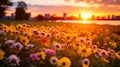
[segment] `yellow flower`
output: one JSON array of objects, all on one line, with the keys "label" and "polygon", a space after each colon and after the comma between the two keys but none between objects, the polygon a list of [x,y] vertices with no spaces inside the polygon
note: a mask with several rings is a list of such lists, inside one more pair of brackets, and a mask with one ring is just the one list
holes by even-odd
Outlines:
[{"label": "yellow flower", "polygon": [[101,61],[106,63],[110,63],[108,59],[104,58],[100,58]]},{"label": "yellow flower", "polygon": [[105,41],[103,45],[106,46],[108,45]]},{"label": "yellow flower", "polygon": [[41,59],[45,59],[46,57],[46,56],[45,52],[41,51],[36,53],[40,56]]},{"label": "yellow flower", "polygon": [[18,29],[22,29],[20,28],[24,27],[20,24],[16,25],[17,30]]},{"label": "yellow flower", "polygon": [[9,26],[7,30],[8,33],[12,36],[15,34],[16,30],[14,26]]},{"label": "yellow flower", "polygon": [[4,53],[5,54],[0,48],[0,59],[1,61],[4,57]]},{"label": "yellow flower", "polygon": [[110,39],[110,37],[108,36],[104,38],[104,42],[108,42]]},{"label": "yellow flower", "polygon": [[112,46],[110,47],[116,48],[117,46],[116,42],[115,41],[111,41],[108,43]]},{"label": "yellow flower", "polygon": [[20,35],[19,35],[14,38],[18,41],[20,41],[21,37]]},{"label": "yellow flower", "polygon": [[120,60],[120,52],[119,50],[116,54],[115,52],[115,56],[118,57],[116,58]]},{"label": "yellow flower", "polygon": [[29,42],[29,39],[27,37],[21,36],[20,41],[24,46],[27,46]]},{"label": "yellow flower", "polygon": [[65,33],[64,38],[66,41],[70,41],[72,39],[70,34],[66,34]]},{"label": "yellow flower", "polygon": [[79,47],[79,48],[77,52],[79,56],[80,55],[83,59],[83,57],[87,57],[91,55],[92,51],[91,52],[91,48],[87,47],[84,45],[80,46]]},{"label": "yellow flower", "polygon": [[0,28],[3,30],[8,28],[8,26],[3,24],[2,24]]},{"label": "yellow flower", "polygon": [[96,41],[97,45],[100,45],[100,42],[97,41],[97,43]]},{"label": "yellow flower", "polygon": [[98,37],[97,36],[96,34],[95,34],[92,35],[92,40]]},{"label": "yellow flower", "polygon": [[29,44],[29,40],[28,37],[23,36],[19,35],[18,36],[17,35],[15,39],[17,39],[15,40],[22,42],[20,43],[24,45],[22,46],[27,46]]},{"label": "yellow flower", "polygon": [[90,67],[88,65],[84,64],[83,63],[83,67]]},{"label": "yellow flower", "polygon": [[65,57],[61,58],[58,62],[58,67],[70,67],[71,66],[71,62],[69,58]]}]

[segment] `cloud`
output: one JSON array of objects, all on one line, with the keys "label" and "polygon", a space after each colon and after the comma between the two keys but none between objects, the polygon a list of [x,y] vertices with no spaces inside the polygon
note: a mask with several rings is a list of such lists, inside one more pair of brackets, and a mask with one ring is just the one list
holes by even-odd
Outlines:
[{"label": "cloud", "polygon": [[95,4],[99,4],[103,5],[101,4],[106,5],[120,5],[120,0],[64,0],[65,2],[69,2],[74,1],[75,3],[84,2],[85,2],[89,4],[93,3]]},{"label": "cloud", "polygon": [[[116,7],[116,9],[113,5],[112,7],[110,6],[102,6],[98,8],[94,7],[88,7],[90,8],[85,7],[87,8],[83,7],[69,6],[61,5],[63,6],[56,6],[50,5],[52,6],[38,5],[32,5],[28,4],[28,10],[31,12],[40,12],[44,13],[42,12],[47,13],[53,13],[51,14],[58,13],[65,13],[63,12],[70,13],[77,13],[78,12],[79,13],[83,11],[89,11],[94,13],[95,12],[99,12],[97,13],[101,12],[99,13],[104,12],[117,12],[120,10],[117,8],[120,8],[120,6]],[[102,11],[101,9],[102,7]]]},{"label": "cloud", "polygon": [[63,0],[66,2],[70,2],[72,0]]},{"label": "cloud", "polygon": [[[53,14],[60,14],[67,13],[73,15],[77,13],[77,14],[86,11],[84,12],[98,13],[116,13],[114,12],[118,13],[120,10],[120,6],[116,6],[112,5],[105,6],[103,5],[99,7],[93,7],[95,6],[91,7],[84,7],[80,6],[66,5],[57,5],[59,6],[51,5],[35,5],[27,4],[28,8],[27,12],[30,12],[32,15],[33,13],[37,15],[36,16],[39,14],[44,14],[48,13]],[[17,4],[15,1],[15,5],[10,8],[11,12],[15,12],[15,9]],[[84,0],[78,0],[77,2],[79,3],[79,1],[81,2]],[[88,3],[90,2],[86,0]],[[108,1],[103,1],[106,2]]]}]

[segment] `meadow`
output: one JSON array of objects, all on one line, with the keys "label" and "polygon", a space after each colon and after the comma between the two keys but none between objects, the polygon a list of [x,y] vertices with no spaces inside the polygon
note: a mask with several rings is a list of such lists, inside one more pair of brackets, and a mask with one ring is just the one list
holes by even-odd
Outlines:
[{"label": "meadow", "polygon": [[43,21],[45,22],[35,21],[6,21],[0,20],[0,67],[120,67],[120,26],[107,25],[89,24],[70,23],[66,23],[58,22],[60,23],[55,22],[51,22]]}]

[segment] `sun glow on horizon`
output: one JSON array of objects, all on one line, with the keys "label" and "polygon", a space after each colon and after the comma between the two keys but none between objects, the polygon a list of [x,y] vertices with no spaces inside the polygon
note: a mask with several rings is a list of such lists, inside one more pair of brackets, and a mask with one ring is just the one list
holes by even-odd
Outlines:
[{"label": "sun glow on horizon", "polygon": [[81,12],[81,17],[83,20],[87,20],[87,19],[91,18],[92,14],[91,14],[87,12],[83,12],[82,14]]}]

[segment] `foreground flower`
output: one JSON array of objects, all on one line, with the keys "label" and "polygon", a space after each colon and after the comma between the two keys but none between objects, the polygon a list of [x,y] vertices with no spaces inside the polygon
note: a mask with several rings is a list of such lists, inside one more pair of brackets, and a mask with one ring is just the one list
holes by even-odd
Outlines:
[{"label": "foreground flower", "polygon": [[39,34],[39,31],[38,31],[34,29],[33,28],[32,34],[36,36],[37,35]]},{"label": "foreground flower", "polygon": [[8,60],[13,64],[17,64],[18,66],[20,61],[19,57],[18,57],[15,55],[10,55],[8,58]]},{"label": "foreground flower", "polygon": [[112,49],[108,49],[108,57],[113,58],[111,59],[115,59],[115,51]]},{"label": "foreground flower", "polygon": [[7,35],[5,31],[0,30],[0,35]]},{"label": "foreground flower", "polygon": [[53,57],[50,58],[50,63],[54,65],[55,64],[57,64],[58,60],[58,58],[53,56]]},{"label": "foreground flower", "polygon": [[83,59],[82,63],[83,67],[89,67],[90,63],[89,59],[85,58],[86,59]]},{"label": "foreground flower", "polygon": [[102,49],[101,51],[100,49],[99,56],[106,57],[108,56],[108,54],[106,50]]},{"label": "foreground flower", "polygon": [[92,52],[91,48],[88,48],[84,45],[80,46],[79,47],[79,48],[77,52],[80,57],[81,55],[82,59],[83,57],[87,57],[91,55],[92,53]]},{"label": "foreground flower", "polygon": [[13,44],[13,47],[16,49],[22,50],[23,48],[22,44],[18,42],[18,43]]},{"label": "foreground flower", "polygon": [[105,63],[110,63],[110,61],[108,59],[104,58],[100,58],[101,61]]},{"label": "foreground flower", "polygon": [[28,44],[26,47],[26,49],[29,49],[34,47],[34,45],[32,44]]},{"label": "foreground flower", "polygon": [[45,59],[46,55],[45,52],[41,51],[36,53],[38,54],[38,55],[41,59]]},{"label": "foreground flower", "polygon": [[5,54],[0,48],[0,59],[1,61],[4,57],[4,53]]},{"label": "foreground flower", "polygon": [[97,45],[92,45],[91,49],[92,47],[92,53],[96,53],[98,48]]},{"label": "foreground flower", "polygon": [[23,26],[21,24],[17,24],[16,27],[18,30],[22,28]]},{"label": "foreground flower", "polygon": [[36,60],[40,60],[40,59],[38,55],[39,54],[33,53],[29,55],[29,58],[33,60],[33,61]]},{"label": "foreground flower", "polygon": [[7,45],[11,45],[15,43],[14,40],[8,40],[4,43]]},{"label": "foreground flower", "polygon": [[58,61],[58,67],[70,67],[71,66],[71,62],[69,58],[65,57],[64,57],[59,60]]},{"label": "foreground flower", "polygon": [[51,56],[55,55],[56,53],[56,51],[51,49],[45,49],[45,51],[44,49],[45,53]]},{"label": "foreground flower", "polygon": [[116,48],[117,47],[117,43],[114,41],[110,41],[109,44],[110,44],[112,48]]},{"label": "foreground flower", "polygon": [[29,39],[26,37],[22,36],[20,39],[20,42],[25,46],[27,46],[29,42]]},{"label": "foreground flower", "polygon": [[120,51],[119,51],[115,53],[116,58],[120,60]]},{"label": "foreground flower", "polygon": [[53,44],[53,45],[56,50],[61,50],[61,44]]}]

